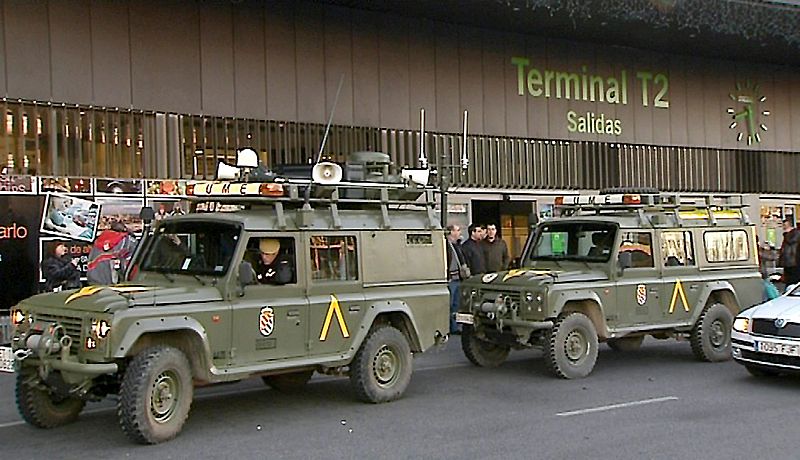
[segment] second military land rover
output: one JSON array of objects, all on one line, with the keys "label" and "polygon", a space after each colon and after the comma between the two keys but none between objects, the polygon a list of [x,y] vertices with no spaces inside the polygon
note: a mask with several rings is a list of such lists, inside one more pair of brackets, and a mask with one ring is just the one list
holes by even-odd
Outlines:
[{"label": "second military land rover", "polygon": [[647,335],[660,339],[687,337],[697,358],[707,361],[729,360],[731,356],[730,330],[733,317],[740,311],[762,301],[762,283],[758,268],[754,225],[749,223],[740,200],[708,197],[691,200],[661,193],[633,194],[606,194],[557,198],[561,216],[540,223],[527,242],[519,269],[475,276],[461,283],[461,307],[455,318],[462,327],[462,349],[471,362],[480,366],[497,366],[506,359],[511,349],[542,348],[547,366],[558,378],[582,378],[593,370],[598,354],[598,343],[605,342],[614,350],[636,350]]},{"label": "second military land rover", "polygon": [[134,257],[128,283],[37,295],[25,300],[13,309],[14,330],[11,347],[1,349],[3,370],[17,372],[16,393],[19,411],[26,422],[47,429],[76,420],[86,402],[118,394],[117,412],[122,430],[137,443],[158,443],[178,435],[188,415],[195,385],[234,381],[257,376],[278,390],[305,384],[315,372],[348,375],[358,398],[373,403],[392,401],[402,396],[412,376],[412,353],[422,352],[446,340],[449,327],[444,242],[429,189],[390,179],[387,154],[368,152],[350,157],[362,159],[347,165],[346,182],[340,182],[342,171],[339,165],[320,163],[314,171],[315,180],[289,179],[260,172],[262,179],[236,182],[196,182],[187,191],[201,209],[230,212],[193,213],[160,221]]}]

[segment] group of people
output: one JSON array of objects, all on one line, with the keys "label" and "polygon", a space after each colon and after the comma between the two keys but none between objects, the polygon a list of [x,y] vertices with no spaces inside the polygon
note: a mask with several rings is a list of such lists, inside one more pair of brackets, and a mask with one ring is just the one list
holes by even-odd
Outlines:
[{"label": "group of people", "polygon": [[[122,281],[121,276],[125,271],[137,243],[135,238],[121,222],[113,222],[110,228],[101,232],[96,239],[89,254],[87,270],[87,280],[89,284],[100,285],[111,285]],[[42,262],[42,273],[45,280],[45,291],[59,291],[63,289],[81,288],[81,271],[78,267],[80,259],[69,254],[66,244],[59,242]]]},{"label": "group of people", "polygon": [[789,218],[783,221],[783,241],[779,251],[778,262],[778,266],[783,267],[783,277],[787,286],[800,282],[800,231]]},{"label": "group of people", "polygon": [[466,241],[461,241],[461,227],[457,225],[448,225],[447,230],[448,262],[448,276],[450,296],[450,334],[460,334],[453,315],[458,309],[460,281],[470,276],[506,270],[509,266],[511,260],[507,245],[503,239],[499,237],[496,224],[485,225],[471,224],[468,228],[468,237]]}]

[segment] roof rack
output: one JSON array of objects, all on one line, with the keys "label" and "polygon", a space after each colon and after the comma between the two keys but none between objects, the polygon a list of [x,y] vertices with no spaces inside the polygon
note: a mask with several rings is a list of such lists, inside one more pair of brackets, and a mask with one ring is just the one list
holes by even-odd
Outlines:
[{"label": "roof rack", "polygon": [[[440,228],[434,210],[434,188],[410,183],[380,182],[341,182],[321,184],[308,179],[288,179],[279,178],[271,182],[199,181],[188,184],[187,189],[188,199],[193,202],[214,202],[226,204],[243,204],[271,206],[275,209],[279,227],[286,229],[286,211],[296,209],[298,226],[310,226],[314,205],[328,208],[331,213],[334,228],[341,228],[340,207],[363,209],[379,209],[381,213],[382,228],[391,228],[390,209],[426,210],[429,229]],[[310,188],[309,194],[305,191]]]},{"label": "roof rack", "polygon": [[588,195],[579,195],[556,197],[555,206],[562,210],[562,215],[591,214],[601,214],[625,212],[636,213],[642,220],[654,225],[658,219],[653,219],[652,214],[671,214],[678,225],[682,226],[685,220],[706,220],[712,225],[717,225],[718,219],[737,219],[743,224],[750,224],[746,213],[740,211],[747,206],[741,195],[682,195],[678,193],[620,193],[616,194]]}]

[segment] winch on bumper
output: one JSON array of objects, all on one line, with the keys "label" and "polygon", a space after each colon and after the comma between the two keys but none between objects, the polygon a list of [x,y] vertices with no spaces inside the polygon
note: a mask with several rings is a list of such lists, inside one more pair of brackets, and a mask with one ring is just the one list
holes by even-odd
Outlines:
[{"label": "winch on bumper", "polygon": [[[66,380],[79,380],[83,378],[106,374],[112,374],[118,371],[117,363],[96,363],[80,362],[73,346],[80,346],[81,335],[74,337],[68,334],[64,326],[57,323],[42,323],[34,322],[29,326],[21,325],[16,330],[11,343],[11,349],[17,370],[24,365],[33,365],[44,366],[46,370],[53,369],[61,371]],[[66,378],[68,374],[75,374],[75,378]]]},{"label": "winch on bumper", "polygon": [[491,292],[481,293],[475,289],[465,294],[462,300],[462,310],[468,308],[469,312],[457,312],[455,318],[457,323],[475,326],[495,327],[499,331],[503,331],[508,327],[515,335],[528,337],[535,330],[552,329],[553,321],[537,321],[522,319],[520,315],[523,299],[527,303],[532,303],[535,298],[527,299],[533,294],[527,293],[525,298],[517,292]]}]

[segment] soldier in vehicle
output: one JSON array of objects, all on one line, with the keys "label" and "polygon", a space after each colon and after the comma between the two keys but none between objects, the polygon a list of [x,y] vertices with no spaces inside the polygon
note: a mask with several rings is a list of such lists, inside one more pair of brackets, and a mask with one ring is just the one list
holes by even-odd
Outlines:
[{"label": "soldier in vehicle", "polygon": [[278,239],[270,238],[262,238],[259,243],[259,258],[255,267],[256,278],[260,284],[268,284],[281,285],[291,283],[293,279],[294,267],[290,257],[280,254],[281,244]]}]

